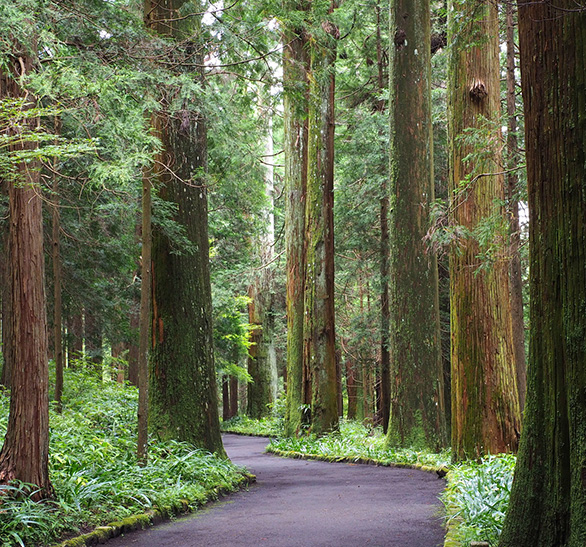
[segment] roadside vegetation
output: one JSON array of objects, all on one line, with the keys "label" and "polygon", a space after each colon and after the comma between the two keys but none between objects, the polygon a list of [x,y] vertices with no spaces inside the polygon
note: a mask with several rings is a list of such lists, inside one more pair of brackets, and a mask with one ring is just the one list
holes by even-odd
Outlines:
[{"label": "roadside vegetation", "polygon": [[[100,379],[97,372],[84,370],[90,364],[78,364],[78,370],[68,370],[61,415],[51,409],[50,472],[55,493],[54,499],[35,502],[30,499],[31,485],[18,483],[0,487],[2,502],[0,514],[0,546],[48,545],[65,536],[80,533],[99,525],[121,520],[130,516],[155,510],[170,517],[180,511],[188,511],[217,496],[220,491],[235,490],[245,477],[243,469],[183,442],[174,441],[160,442],[150,440],[148,465],[140,468],[136,459],[136,431],[137,393],[135,388]],[[9,392],[3,389],[0,393],[0,437],[4,436],[8,420]]]},{"label": "roadside vegetation", "polygon": [[223,430],[241,434],[268,436],[272,438],[266,451],[288,457],[300,457],[330,461],[346,461],[375,463],[381,465],[413,466],[446,475],[447,485],[441,499],[445,509],[445,520],[447,531],[445,547],[469,547],[471,542],[480,541],[488,542],[491,547],[496,547],[508,505],[516,457],[512,455],[485,456],[480,462],[468,461],[452,465],[450,452],[446,450],[438,454],[414,449],[396,449],[385,446],[386,439],[380,427],[366,426],[356,421],[341,421],[339,431],[318,437],[311,434],[297,438],[287,438],[283,436],[278,415],[274,411],[270,417],[256,420],[241,416],[224,423]]}]

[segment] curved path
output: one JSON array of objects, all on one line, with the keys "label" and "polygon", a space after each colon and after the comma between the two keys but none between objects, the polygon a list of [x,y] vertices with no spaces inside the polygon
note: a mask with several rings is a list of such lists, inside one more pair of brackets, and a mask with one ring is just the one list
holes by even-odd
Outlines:
[{"label": "curved path", "polygon": [[170,546],[193,547],[330,547],[436,547],[442,545],[444,533],[441,526],[438,496],[444,487],[444,481],[429,473],[409,469],[285,459],[263,453],[269,439],[224,435],[224,444],[232,462],[245,466],[257,476],[257,482],[246,491],[238,492],[189,516],[139,532],[135,532],[109,541],[107,547],[163,547]]}]

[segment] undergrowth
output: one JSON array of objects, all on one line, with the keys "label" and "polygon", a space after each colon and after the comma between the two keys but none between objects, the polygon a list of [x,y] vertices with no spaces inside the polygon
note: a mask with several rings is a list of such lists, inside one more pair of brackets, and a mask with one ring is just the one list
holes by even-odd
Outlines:
[{"label": "undergrowth", "polygon": [[447,487],[441,498],[446,510],[446,519],[452,529],[450,545],[468,547],[472,541],[484,541],[496,547],[502,528],[509,501],[516,456],[502,454],[498,456],[487,456],[479,463],[468,461],[452,466],[448,475]]},{"label": "undergrowth", "polygon": [[[80,527],[87,528],[153,509],[169,514],[172,508],[186,503],[194,508],[213,495],[216,489],[233,490],[242,478],[241,470],[229,462],[182,442],[173,441],[161,442],[150,440],[148,465],[141,467],[136,464],[136,430],[137,392],[135,388],[99,380],[84,372],[67,370],[62,415],[50,410],[50,475],[56,499],[37,503],[31,501],[29,494],[33,486],[17,483],[0,488],[0,540],[1,547],[46,545],[67,533],[76,532]],[[4,438],[8,416],[9,399],[7,391],[0,392],[0,439]]]}]

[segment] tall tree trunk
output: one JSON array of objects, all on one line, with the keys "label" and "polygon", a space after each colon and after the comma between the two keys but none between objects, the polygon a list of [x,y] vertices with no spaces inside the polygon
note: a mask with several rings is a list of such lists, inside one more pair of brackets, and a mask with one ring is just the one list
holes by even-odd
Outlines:
[{"label": "tall tree trunk", "polygon": [[[17,164],[14,179],[8,182],[10,231],[8,254],[11,274],[10,293],[10,332],[13,339],[13,362],[11,378],[11,393],[8,426],[0,456],[0,483],[7,484],[15,480],[36,485],[39,489],[34,498],[48,497],[52,495],[48,466],[49,434],[49,410],[46,303],[44,283],[44,264],[42,202],[40,195],[40,171],[34,162]],[[31,108],[31,96],[20,87],[18,80],[34,69],[33,59],[21,53],[20,57],[11,59],[12,65],[7,72],[0,73],[0,97],[28,98],[29,104],[23,108]],[[33,142],[21,142],[13,145],[14,150],[35,149],[38,144]],[[31,119],[31,128],[35,128],[39,120]]]},{"label": "tall tree trunk", "polygon": [[555,3],[519,1],[520,60],[525,116],[525,139],[529,196],[530,286],[530,356],[524,426],[509,507],[500,541],[501,547],[582,547],[586,538],[586,218],[586,122],[584,96],[586,81],[586,12],[572,0],[561,0]]},{"label": "tall tree trunk", "polygon": [[[161,438],[184,440],[213,452],[224,454],[219,425],[217,385],[213,351],[211,289],[209,273],[209,247],[207,217],[207,192],[204,179],[196,171],[207,168],[207,131],[202,113],[194,109],[194,99],[183,98],[179,107],[170,110],[176,89],[168,89],[162,112],[156,114],[155,131],[164,146],[159,164],[167,167],[157,172],[161,198],[177,207],[174,220],[182,227],[191,247],[178,253],[169,237],[160,230],[153,231],[153,320],[152,335],[153,343],[149,381],[149,425],[154,434]],[[202,75],[181,66],[185,54],[202,66],[203,54],[199,42],[199,16],[195,6],[183,0],[146,1],[146,25],[177,42],[172,54],[178,70],[192,73],[193,78],[201,79]]]},{"label": "tall tree trunk", "polygon": [[238,404],[239,386],[239,382],[237,377],[231,376],[229,384],[229,396],[230,412],[229,416],[230,418],[238,415],[239,411]]},{"label": "tall tree trunk", "polygon": [[[380,329],[381,351],[381,362],[380,366],[381,372],[380,380],[381,384],[380,417],[382,421],[383,432],[387,434],[390,416],[391,402],[391,378],[390,345],[390,319],[389,296],[389,230],[388,223],[389,201],[388,196],[382,196],[380,203],[380,220],[381,226],[380,255],[381,292]],[[383,191],[387,192],[387,188],[385,183]]]},{"label": "tall tree trunk", "polygon": [[[308,167],[305,220],[305,258],[306,270],[304,290],[304,358],[309,374],[311,394],[311,431],[318,434],[337,428],[338,424],[334,316],[334,244],[333,221],[334,131],[334,66],[336,54],[335,42],[339,35],[338,29],[322,15],[322,32],[312,38],[311,45],[309,85],[308,132]],[[320,16],[318,8],[313,7],[313,12]]]},{"label": "tall tree trunk", "polygon": [[[249,323],[255,326],[251,333],[251,340],[252,344],[249,350],[248,371],[254,381],[248,383],[247,413],[250,418],[260,418],[270,413],[269,405],[275,401],[277,396],[277,367],[274,340],[274,275],[271,265],[274,254],[274,245],[275,239],[273,207],[274,177],[274,170],[272,165],[267,165],[265,177],[265,190],[268,202],[267,209],[264,214],[265,232],[259,242],[260,250],[261,268],[257,273],[249,289],[250,303],[248,307],[249,313]],[[266,150],[267,157],[271,158],[273,154],[272,114],[267,111],[268,121],[268,130]]]},{"label": "tall tree trunk", "polygon": [[138,429],[137,450],[137,458],[140,464],[146,464],[148,456],[149,375],[149,344],[151,340],[151,312],[152,284],[152,227],[151,218],[152,198],[151,194],[152,188],[151,180],[152,172],[151,168],[144,168],[142,183],[142,224],[141,235],[142,243],[140,308],[139,315],[139,338],[137,367],[137,379],[139,395],[137,414]]},{"label": "tall tree trunk", "polygon": [[[307,35],[301,26],[297,28],[285,28],[283,35],[284,138],[286,207],[285,214],[285,238],[287,258],[287,399],[285,425],[285,434],[291,436],[299,434],[307,417],[305,411],[307,402],[304,396],[304,379],[308,376],[304,369],[303,350],[304,283],[305,267],[304,235],[305,231],[305,208],[307,177],[307,121],[305,115],[308,87],[307,74],[308,70],[307,47]],[[285,2],[289,9],[298,9],[296,2]]]},{"label": "tall tree trunk", "polygon": [[526,381],[526,368],[523,293],[523,285],[520,253],[521,241],[520,232],[518,191],[519,179],[515,170],[520,162],[517,134],[518,127],[516,113],[516,94],[514,20],[514,5],[512,1],[506,1],[506,9],[507,83],[507,99],[506,103],[508,120],[507,132],[508,168],[506,193],[510,231],[510,294],[514,348],[520,409],[522,413],[525,405]]},{"label": "tall tree trunk", "polygon": [[[1,261],[0,267],[2,298],[2,353],[3,361],[2,370],[0,376],[0,385],[10,388],[11,382],[11,365],[14,360],[14,342],[11,330],[11,281],[12,275],[8,265],[10,260],[9,253],[9,233],[10,223],[6,222],[3,226],[2,240],[3,246],[3,256],[6,258]],[[2,181],[2,190],[8,192],[9,181]]]},{"label": "tall tree trunk", "polygon": [[345,357],[346,379],[346,385],[348,401],[347,412],[347,420],[355,420],[357,416],[357,402],[358,398],[356,372],[356,365],[350,356]]},{"label": "tall tree trunk", "polygon": [[431,109],[430,6],[428,0],[394,0],[391,4],[391,31],[392,37],[390,67],[390,212],[390,328],[391,404],[388,444],[403,446],[420,445],[434,450],[444,446],[446,441],[440,336],[437,258],[425,251],[424,238],[429,225],[430,207],[434,199],[433,148]]},{"label": "tall tree trunk", "polygon": [[[498,259],[490,267],[479,270],[478,256],[480,249],[476,239],[469,237],[455,244],[450,256],[451,343],[452,359],[452,448],[455,459],[475,458],[488,453],[510,452],[517,450],[520,420],[509,296],[508,262]],[[463,160],[474,151],[460,140],[465,128],[477,128],[482,123],[480,117],[500,123],[500,80],[497,5],[489,0],[470,2],[451,0],[448,11],[449,42],[452,46],[449,64],[450,180],[452,222],[473,231],[480,221],[498,211],[497,199],[502,203],[504,197],[502,176],[494,174],[503,170],[499,148],[500,134],[494,135],[472,167]],[[464,188],[460,184],[470,172],[481,176]]]},{"label": "tall tree trunk", "polygon": [[60,250],[60,217],[58,193],[58,181],[56,175],[53,184],[53,190],[54,200],[52,214],[52,259],[53,273],[54,295],[54,316],[53,320],[54,336],[55,382],[55,388],[54,399],[56,403],[57,412],[61,412],[62,405],[64,362],[62,335],[62,274]]}]

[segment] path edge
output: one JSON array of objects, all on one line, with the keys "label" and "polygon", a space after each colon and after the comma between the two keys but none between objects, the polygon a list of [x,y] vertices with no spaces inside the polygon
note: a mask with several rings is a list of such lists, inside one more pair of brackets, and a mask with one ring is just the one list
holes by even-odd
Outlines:
[{"label": "path edge", "polygon": [[182,515],[190,514],[203,506],[216,501],[220,498],[244,488],[256,482],[256,476],[249,473],[242,473],[241,477],[231,488],[225,487],[215,487],[207,491],[203,500],[193,500],[183,499],[174,505],[130,516],[118,521],[114,521],[102,526],[98,526],[91,532],[77,536],[56,544],[55,547],[87,547],[102,544],[109,540],[126,533],[143,529],[156,525]]}]

